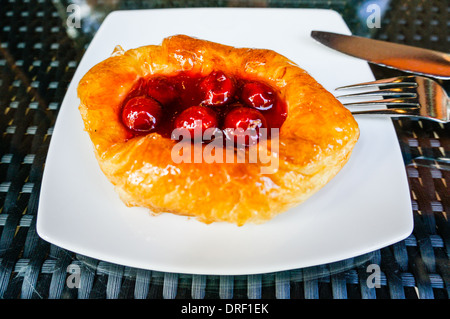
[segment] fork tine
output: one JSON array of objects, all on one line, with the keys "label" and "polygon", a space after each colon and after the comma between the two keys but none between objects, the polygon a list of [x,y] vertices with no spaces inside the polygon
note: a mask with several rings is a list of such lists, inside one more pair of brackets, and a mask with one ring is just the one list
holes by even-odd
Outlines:
[{"label": "fork tine", "polygon": [[339,87],[334,90],[338,90],[351,89],[358,88],[362,88],[374,86],[382,87],[395,85],[396,86],[409,86],[416,87],[417,83],[415,82],[413,77],[405,76],[407,77],[398,77],[379,80],[349,85]]},{"label": "fork tine", "polygon": [[396,98],[393,98],[389,99],[385,99],[370,101],[365,101],[355,102],[343,103],[344,106],[372,106],[376,105],[397,106],[402,105],[407,106],[420,107],[420,105],[415,99],[409,98],[400,99]]},{"label": "fork tine", "polygon": [[413,98],[417,97],[417,94],[413,92],[404,92],[402,89],[398,88],[390,88],[392,89],[387,89],[372,91],[348,94],[337,96],[337,98],[361,97],[376,96],[392,96],[405,97],[409,97]]},{"label": "fork tine", "polygon": [[400,115],[404,115],[417,116],[419,108],[415,107],[406,107],[402,108],[392,108],[384,109],[368,110],[354,111],[350,112],[354,115],[367,114],[381,114]]}]

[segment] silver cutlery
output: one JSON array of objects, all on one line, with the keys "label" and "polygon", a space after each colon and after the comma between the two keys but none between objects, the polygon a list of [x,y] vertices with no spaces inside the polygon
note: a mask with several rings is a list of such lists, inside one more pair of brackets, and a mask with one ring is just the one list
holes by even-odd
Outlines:
[{"label": "silver cutlery", "polygon": [[[374,108],[366,110],[353,111],[352,114],[356,115],[363,114],[383,114],[395,116],[407,116],[421,118],[436,121],[442,123],[446,123],[450,122],[450,100],[444,89],[435,80],[420,76],[403,76],[344,86],[336,89],[338,91],[342,91],[350,89],[359,89],[376,88],[371,90],[362,92],[342,95],[338,96],[338,99],[354,99],[358,97],[359,101],[342,103],[347,107],[362,106],[370,106]],[[376,97],[372,100],[364,100],[372,97]],[[387,108],[380,107],[385,105]]]},{"label": "silver cutlery", "polygon": [[450,79],[450,54],[411,46],[356,36],[346,35],[329,32],[319,31],[312,31],[311,36],[319,42],[333,49],[351,56],[365,60],[371,63],[400,70],[411,73],[429,76],[441,79]]}]

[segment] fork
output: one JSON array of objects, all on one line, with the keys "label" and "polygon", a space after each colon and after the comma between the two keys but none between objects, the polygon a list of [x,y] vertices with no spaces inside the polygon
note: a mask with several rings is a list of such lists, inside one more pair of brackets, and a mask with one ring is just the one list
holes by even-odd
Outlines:
[{"label": "fork", "polygon": [[378,87],[378,89],[364,92],[337,96],[338,99],[347,98],[363,98],[381,96],[383,97],[374,100],[343,103],[346,106],[385,106],[388,108],[378,108],[367,110],[363,110],[353,111],[352,114],[384,114],[396,116],[407,116],[428,119],[442,123],[446,123],[450,122],[450,100],[446,92],[438,83],[431,79],[420,76],[400,76],[391,78],[339,87],[335,90],[358,89],[363,88]]}]

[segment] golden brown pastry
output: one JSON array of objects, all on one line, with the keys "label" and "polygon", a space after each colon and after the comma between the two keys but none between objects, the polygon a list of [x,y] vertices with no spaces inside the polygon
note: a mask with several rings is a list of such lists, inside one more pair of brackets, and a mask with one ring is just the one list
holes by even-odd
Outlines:
[{"label": "golden brown pastry", "polygon": [[[194,217],[205,223],[224,221],[241,225],[248,223],[262,223],[304,201],[331,180],[346,163],[359,136],[358,126],[350,112],[305,71],[285,57],[271,50],[242,48],[237,48],[181,35],[165,38],[161,45],[151,45],[125,51],[117,49],[112,56],[94,66],[81,80],[78,87],[78,93],[81,103],[79,107],[85,127],[91,139],[100,168],[112,183],[123,202],[129,206],[147,207],[153,213],[165,212]],[[239,146],[223,147],[222,157],[218,148],[211,152],[211,143],[180,142],[171,135],[174,128],[192,128],[193,119],[201,119],[201,132],[213,127],[219,133],[231,128],[251,128],[257,132]],[[263,128],[280,130],[266,140],[261,138]],[[230,135],[224,134],[224,141],[230,141]]]}]

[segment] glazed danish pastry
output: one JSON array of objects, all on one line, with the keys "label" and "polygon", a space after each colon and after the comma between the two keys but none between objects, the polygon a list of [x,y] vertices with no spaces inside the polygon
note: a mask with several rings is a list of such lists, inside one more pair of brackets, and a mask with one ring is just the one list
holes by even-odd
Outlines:
[{"label": "glazed danish pastry", "polygon": [[[358,126],[350,112],[305,71],[285,57],[271,50],[233,47],[182,35],[165,38],[161,45],[150,45],[124,51],[119,47],[112,56],[96,65],[85,74],[78,85],[79,107],[85,128],[91,139],[100,168],[111,182],[122,200],[128,206],[146,207],[153,213],[170,213],[194,217],[205,223],[225,221],[239,225],[264,222],[304,201],[330,181],[346,163],[359,136]],[[178,128],[204,133],[213,128],[214,136],[199,143],[182,141],[174,137],[173,130]],[[239,128],[253,132],[240,140],[241,144],[227,144]]]}]

